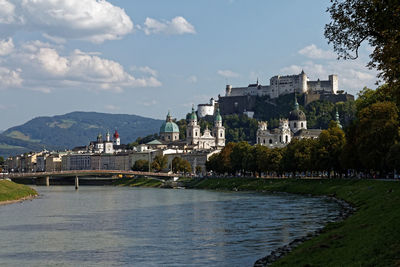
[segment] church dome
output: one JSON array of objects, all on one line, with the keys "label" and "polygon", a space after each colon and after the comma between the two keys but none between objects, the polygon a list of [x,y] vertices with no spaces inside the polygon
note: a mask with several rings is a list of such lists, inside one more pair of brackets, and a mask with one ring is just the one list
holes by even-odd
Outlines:
[{"label": "church dome", "polygon": [[179,133],[179,128],[177,124],[172,121],[172,118],[169,111],[166,120],[162,125],[160,128],[160,134],[163,133]]},{"label": "church dome", "polygon": [[306,121],[306,117],[305,113],[301,110],[299,108],[299,104],[298,104],[296,96],[295,97],[295,103],[294,107],[295,107],[293,111],[291,111],[289,117],[289,121]]},{"label": "church dome", "polygon": [[220,115],[220,111],[218,107],[215,118],[215,122],[222,122],[222,116]]},{"label": "church dome", "polygon": [[298,109],[295,110],[294,110],[290,113],[289,117],[289,121],[304,121],[306,120],[306,116],[304,112]]},{"label": "church dome", "polygon": [[177,124],[173,122],[164,122],[160,128],[160,133],[179,133],[179,128]]},{"label": "church dome", "polygon": [[197,117],[196,113],[194,109],[194,107],[192,107],[192,112],[190,116],[190,120],[196,120],[197,122]]}]

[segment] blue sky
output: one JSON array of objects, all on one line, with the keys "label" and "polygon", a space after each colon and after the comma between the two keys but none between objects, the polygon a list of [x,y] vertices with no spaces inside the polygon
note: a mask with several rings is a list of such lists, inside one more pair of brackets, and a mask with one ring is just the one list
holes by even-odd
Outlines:
[{"label": "blue sky", "polygon": [[51,0],[0,0],[0,124],[0,129],[6,129],[38,116],[50,116],[75,111],[90,111],[134,114],[155,118],[164,118],[169,109],[176,118],[182,118],[196,104],[208,102],[209,98],[224,94],[225,85],[245,86],[258,78],[262,84],[269,84],[269,78],[275,75],[297,74],[303,69],[311,79],[327,79],[328,74],[339,74],[339,89],[355,94],[365,86],[375,88],[376,72],[367,69],[369,47],[362,47],[359,60],[353,61],[337,61],[332,49],[323,37],[324,25],[331,20],[325,11],[329,4],[329,0],[288,1],[236,0],[170,1],[160,0],[133,1],[119,0],[98,1],[94,0],[64,0],[56,4]]}]

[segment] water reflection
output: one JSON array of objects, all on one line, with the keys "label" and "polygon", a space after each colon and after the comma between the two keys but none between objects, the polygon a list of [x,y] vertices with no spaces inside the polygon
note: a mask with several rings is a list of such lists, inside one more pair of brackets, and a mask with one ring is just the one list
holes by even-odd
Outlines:
[{"label": "water reflection", "polygon": [[251,266],[257,259],[266,255],[272,250],[322,226],[324,222],[333,219],[338,212],[337,204],[319,199],[289,195],[272,195],[249,193],[237,193],[190,190],[140,189],[105,187],[81,187],[77,192],[71,187],[38,187],[41,197],[33,201],[0,207],[0,235],[3,239],[0,243],[0,265],[15,266],[29,265],[40,266],[58,264],[64,266],[202,266]]}]

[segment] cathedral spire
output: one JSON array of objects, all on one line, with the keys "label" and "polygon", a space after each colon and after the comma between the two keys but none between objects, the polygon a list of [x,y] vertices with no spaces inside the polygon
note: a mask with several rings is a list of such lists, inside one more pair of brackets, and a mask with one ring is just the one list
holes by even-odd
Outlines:
[{"label": "cathedral spire", "polygon": [[296,93],[294,93],[295,100],[295,104],[294,105],[295,110],[299,110],[299,105],[297,101]]}]

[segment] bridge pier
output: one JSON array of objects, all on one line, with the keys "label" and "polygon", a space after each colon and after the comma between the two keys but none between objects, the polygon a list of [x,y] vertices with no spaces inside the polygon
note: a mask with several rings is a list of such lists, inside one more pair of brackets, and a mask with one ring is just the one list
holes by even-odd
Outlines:
[{"label": "bridge pier", "polygon": [[79,186],[79,179],[77,175],[75,178],[75,190],[78,190]]},{"label": "bridge pier", "polygon": [[50,180],[49,182],[50,178],[51,177],[47,176],[45,178],[45,184],[48,188],[50,185]]}]

